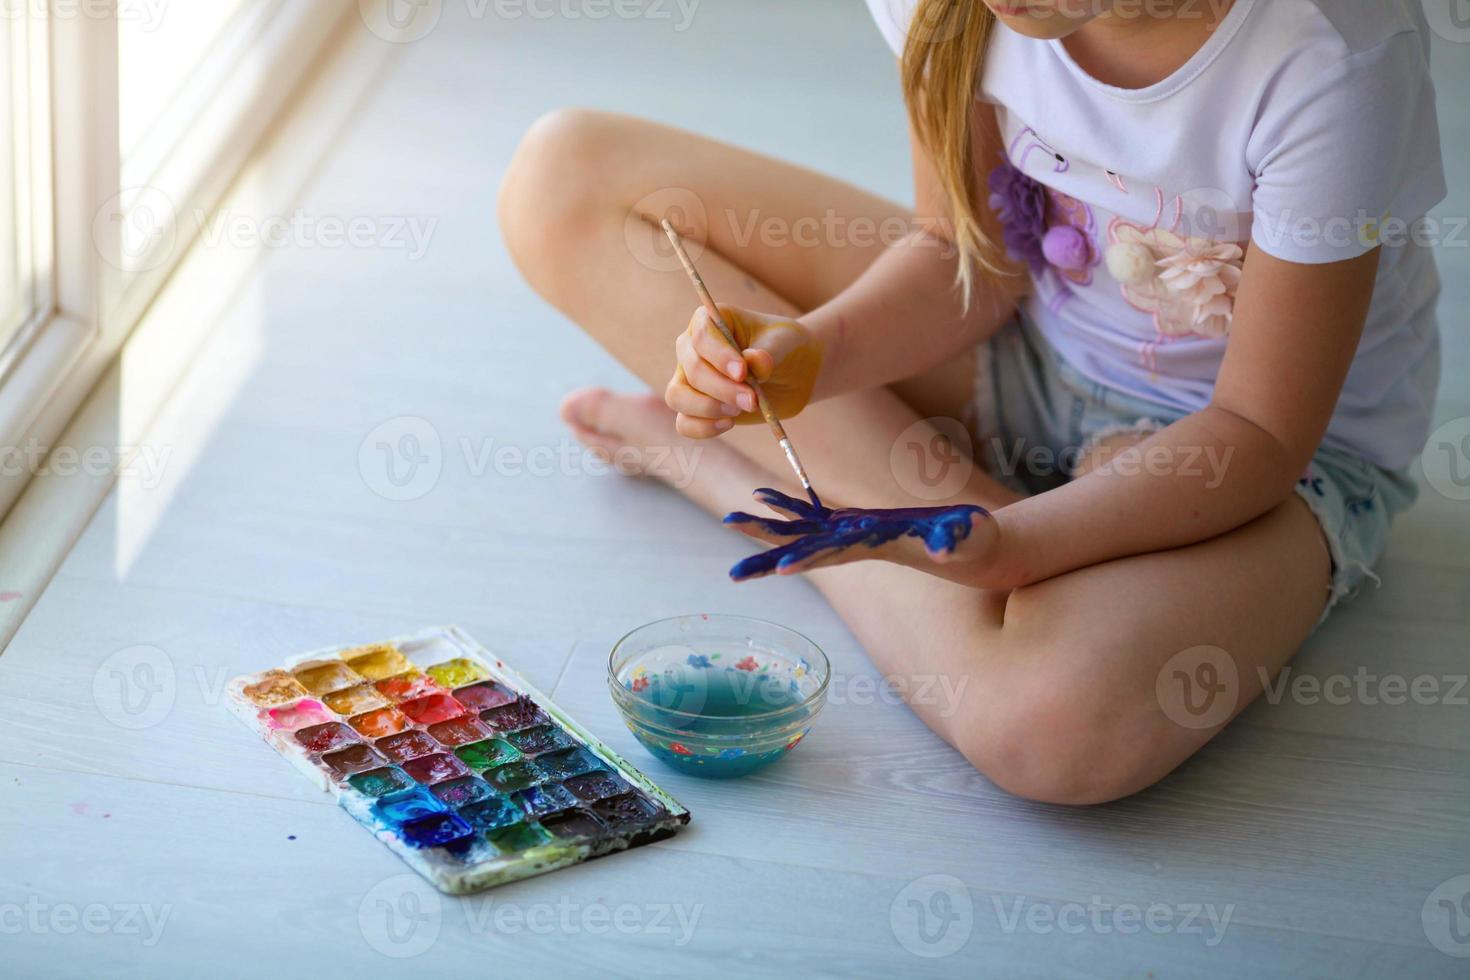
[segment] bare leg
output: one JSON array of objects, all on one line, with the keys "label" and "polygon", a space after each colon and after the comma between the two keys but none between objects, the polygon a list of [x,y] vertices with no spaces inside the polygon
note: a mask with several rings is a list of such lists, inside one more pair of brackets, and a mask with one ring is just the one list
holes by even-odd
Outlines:
[{"label": "bare leg", "polygon": [[[656,220],[668,216],[692,244],[701,273],[716,299],[771,313],[794,315],[822,304],[857,278],[884,249],[877,230],[907,229],[910,215],[899,206],[828,177],[679,130],[628,117],[572,110],[541,119],[526,137],[501,190],[501,223],[512,254],[533,287],[580,325],[658,393],[674,369],[674,341],[698,305],[683,273],[663,242]],[[787,425],[815,481],[840,501],[839,480],[861,491],[863,505],[880,506],[888,500],[913,502],[890,469],[888,452],[863,460],[845,459],[840,470],[809,456],[808,445],[826,433],[819,416],[830,414],[854,429],[875,426],[892,442],[914,418],[893,429],[894,415],[865,408],[872,399],[839,399],[814,406]],[[973,363],[957,361],[891,390],[922,416],[960,418],[966,413],[973,385]],[[722,437],[776,474],[788,472],[766,429],[748,426]],[[992,485],[992,505],[1011,498],[1002,488]]]},{"label": "bare leg", "polygon": [[[1244,528],[1187,548],[1105,563],[1008,593],[974,591],[907,568],[871,562],[831,568],[810,575],[884,672],[919,683],[938,678],[940,697],[910,699],[919,715],[993,781],[1020,795],[1053,802],[1090,803],[1121,797],[1153,783],[1191,755],[1258,694],[1307,636],[1325,601],[1329,562],[1316,521],[1295,498]],[[672,367],[671,341],[691,312],[682,282],[626,259],[625,212],[647,190],[684,181],[698,186],[700,198],[787,216],[837,200],[850,210],[885,205],[834,181],[681,133],[617,117],[577,114],[539,124],[506,181],[501,213],[511,248],[533,284],[659,390]],[[915,504],[911,479],[891,453],[895,439],[929,412],[882,388],[815,405],[792,425],[810,470],[836,497],[874,507]],[[701,266],[717,295],[771,312],[797,312],[841,288],[872,261],[854,249],[819,249],[796,257],[727,240],[713,224]],[[793,491],[765,434],[750,430],[701,444],[702,460],[685,492],[715,515],[747,505],[750,487],[774,484]],[[671,415],[657,398],[582,391],[563,410],[582,438],[605,448],[678,444]],[[1160,697],[1159,679],[1176,655],[1200,646],[1220,648],[1234,674],[1223,716],[1199,728]],[[1001,508],[1015,497],[977,472],[951,500]],[[560,205],[571,228],[548,233],[545,212]]]},{"label": "bare leg", "polygon": [[[824,569],[808,575],[856,635],[880,669],[909,693],[912,709],[992,780],[1016,794],[1050,802],[1094,804],[1130,794],[1156,782],[1201,747],[1279,671],[1309,633],[1325,601],[1329,562],[1316,520],[1295,497],[1259,520],[1224,536],[1191,547],[1105,563],[1008,593],[973,590],[903,567],[870,561]],[[576,405],[596,427],[594,442],[607,448],[680,444],[671,414],[654,395],[626,396],[601,392],[584,395]],[[718,441],[702,444],[703,459],[683,492],[716,516],[747,505],[746,488],[770,479],[768,470]],[[1199,647],[1215,647],[1230,664],[1214,722],[1202,728],[1173,699],[1175,689],[1161,699],[1159,683],[1173,684],[1171,658]],[[887,450],[862,432],[829,443],[833,462]],[[1186,658],[1177,669],[1193,676],[1200,662]],[[897,403],[901,419],[914,419],[912,411]]]}]

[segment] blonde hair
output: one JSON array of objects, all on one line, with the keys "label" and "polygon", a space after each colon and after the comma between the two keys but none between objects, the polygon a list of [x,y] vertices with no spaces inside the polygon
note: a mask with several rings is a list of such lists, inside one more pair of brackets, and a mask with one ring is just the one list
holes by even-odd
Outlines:
[{"label": "blonde hair", "polygon": [[987,197],[975,157],[972,127],[975,95],[996,17],[982,0],[919,0],[910,23],[901,64],[904,98],[917,139],[931,159],[948,206],[951,237],[959,252],[956,282],[968,310],[978,268],[997,275],[1014,275],[1003,253],[985,229],[981,218],[988,213]]}]

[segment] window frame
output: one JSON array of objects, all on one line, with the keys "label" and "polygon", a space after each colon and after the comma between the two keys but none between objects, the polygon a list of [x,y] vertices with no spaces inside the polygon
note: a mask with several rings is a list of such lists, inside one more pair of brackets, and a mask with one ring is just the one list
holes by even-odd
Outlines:
[{"label": "window frame", "polygon": [[21,273],[21,288],[28,298],[23,307],[26,312],[13,334],[0,341],[0,385],[6,378],[48,318],[53,301],[52,190],[50,107],[48,86],[49,72],[49,47],[46,20],[28,15],[12,19],[10,40],[12,47],[24,47],[22,77],[6,80],[18,82],[12,95],[13,105],[25,127],[15,127],[25,152],[16,159],[16,184],[26,192],[16,206],[27,211],[17,257]]},{"label": "window frame", "polygon": [[[34,474],[32,464],[57,439],[196,238],[198,229],[178,220],[165,256],[125,262],[121,226],[127,196],[120,143],[118,0],[91,0],[82,13],[56,17],[50,4],[22,4],[27,30],[40,33],[46,70],[38,76],[46,85],[33,96],[43,102],[37,117],[49,126],[37,175],[46,191],[35,198],[49,210],[48,234],[35,244],[45,262],[43,304],[0,356],[0,457],[0,521]],[[172,203],[177,216],[210,211],[312,70],[316,58],[357,15],[355,0],[313,0],[303,3],[269,0],[270,17],[234,18],[232,29],[251,32],[248,66],[235,62],[206,101],[209,111],[172,130],[181,137],[158,158],[169,185],[180,189]]]}]

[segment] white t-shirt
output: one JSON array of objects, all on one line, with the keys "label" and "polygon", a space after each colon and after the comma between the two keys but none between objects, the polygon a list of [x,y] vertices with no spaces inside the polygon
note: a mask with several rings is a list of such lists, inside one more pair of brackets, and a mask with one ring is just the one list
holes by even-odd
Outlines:
[{"label": "white t-shirt", "polygon": [[[1394,470],[1406,466],[1425,444],[1441,365],[1435,307],[1440,287],[1431,252],[1435,228],[1422,218],[1446,194],[1429,66],[1429,32],[1418,0],[1236,0],[1204,46],[1181,69],[1157,84],[1136,91],[1105,85],[1081,70],[1060,42],[1031,39],[999,25],[991,43],[978,97],[995,104],[1012,168],[990,176],[993,204],[1006,222],[1009,251],[1032,266],[1036,287],[1028,308],[1047,340],[1077,369],[1097,382],[1188,412],[1208,404],[1223,356],[1246,242],[1286,261],[1321,264],[1355,257],[1383,244],[1376,287],[1364,334],[1324,442]],[[866,0],[886,39],[900,53],[915,0]],[[1202,0],[1195,7],[1210,17],[1216,5]]]}]

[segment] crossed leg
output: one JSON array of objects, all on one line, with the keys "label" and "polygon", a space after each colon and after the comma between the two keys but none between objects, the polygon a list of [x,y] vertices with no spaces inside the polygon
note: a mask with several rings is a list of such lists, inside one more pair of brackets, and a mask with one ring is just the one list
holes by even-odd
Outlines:
[{"label": "crossed leg", "polygon": [[[951,696],[911,698],[914,710],[990,779],[1011,792],[1043,801],[1082,804],[1115,799],[1151,785],[1195,752],[1256,696],[1306,638],[1326,602],[1330,562],[1319,526],[1295,497],[1248,525],[1193,546],[1103,563],[1009,592],[973,590],[904,567],[865,561],[809,574],[882,670],[917,693],[927,678],[944,678]],[[654,250],[655,219],[669,215],[702,250],[697,259],[713,294],[725,301],[773,313],[797,314],[832,297],[860,274],[884,246],[829,232],[825,241],[778,243],[741,232],[754,226],[854,228],[907,217],[897,206],[828,177],[680,131],[627,117],[573,110],[546,116],[526,136],[502,187],[500,218],[511,253],[532,285],[659,393],[673,370],[673,341],[694,309],[686,279]],[[927,417],[962,415],[969,388],[966,364],[897,385],[814,404],[788,427],[819,487],[834,500],[875,507],[971,502],[999,510],[1016,496],[976,469],[956,495],[943,501],[914,497],[919,460],[890,452],[900,437],[927,445]],[[746,507],[754,486],[795,490],[765,430],[743,429],[699,445],[682,440],[659,397],[588,390],[569,396],[563,414],[581,439],[604,450],[683,444],[701,454],[692,481],[679,489],[715,515]],[[1206,691],[1174,690],[1177,673],[1186,684],[1206,659],[1216,671]]]}]

